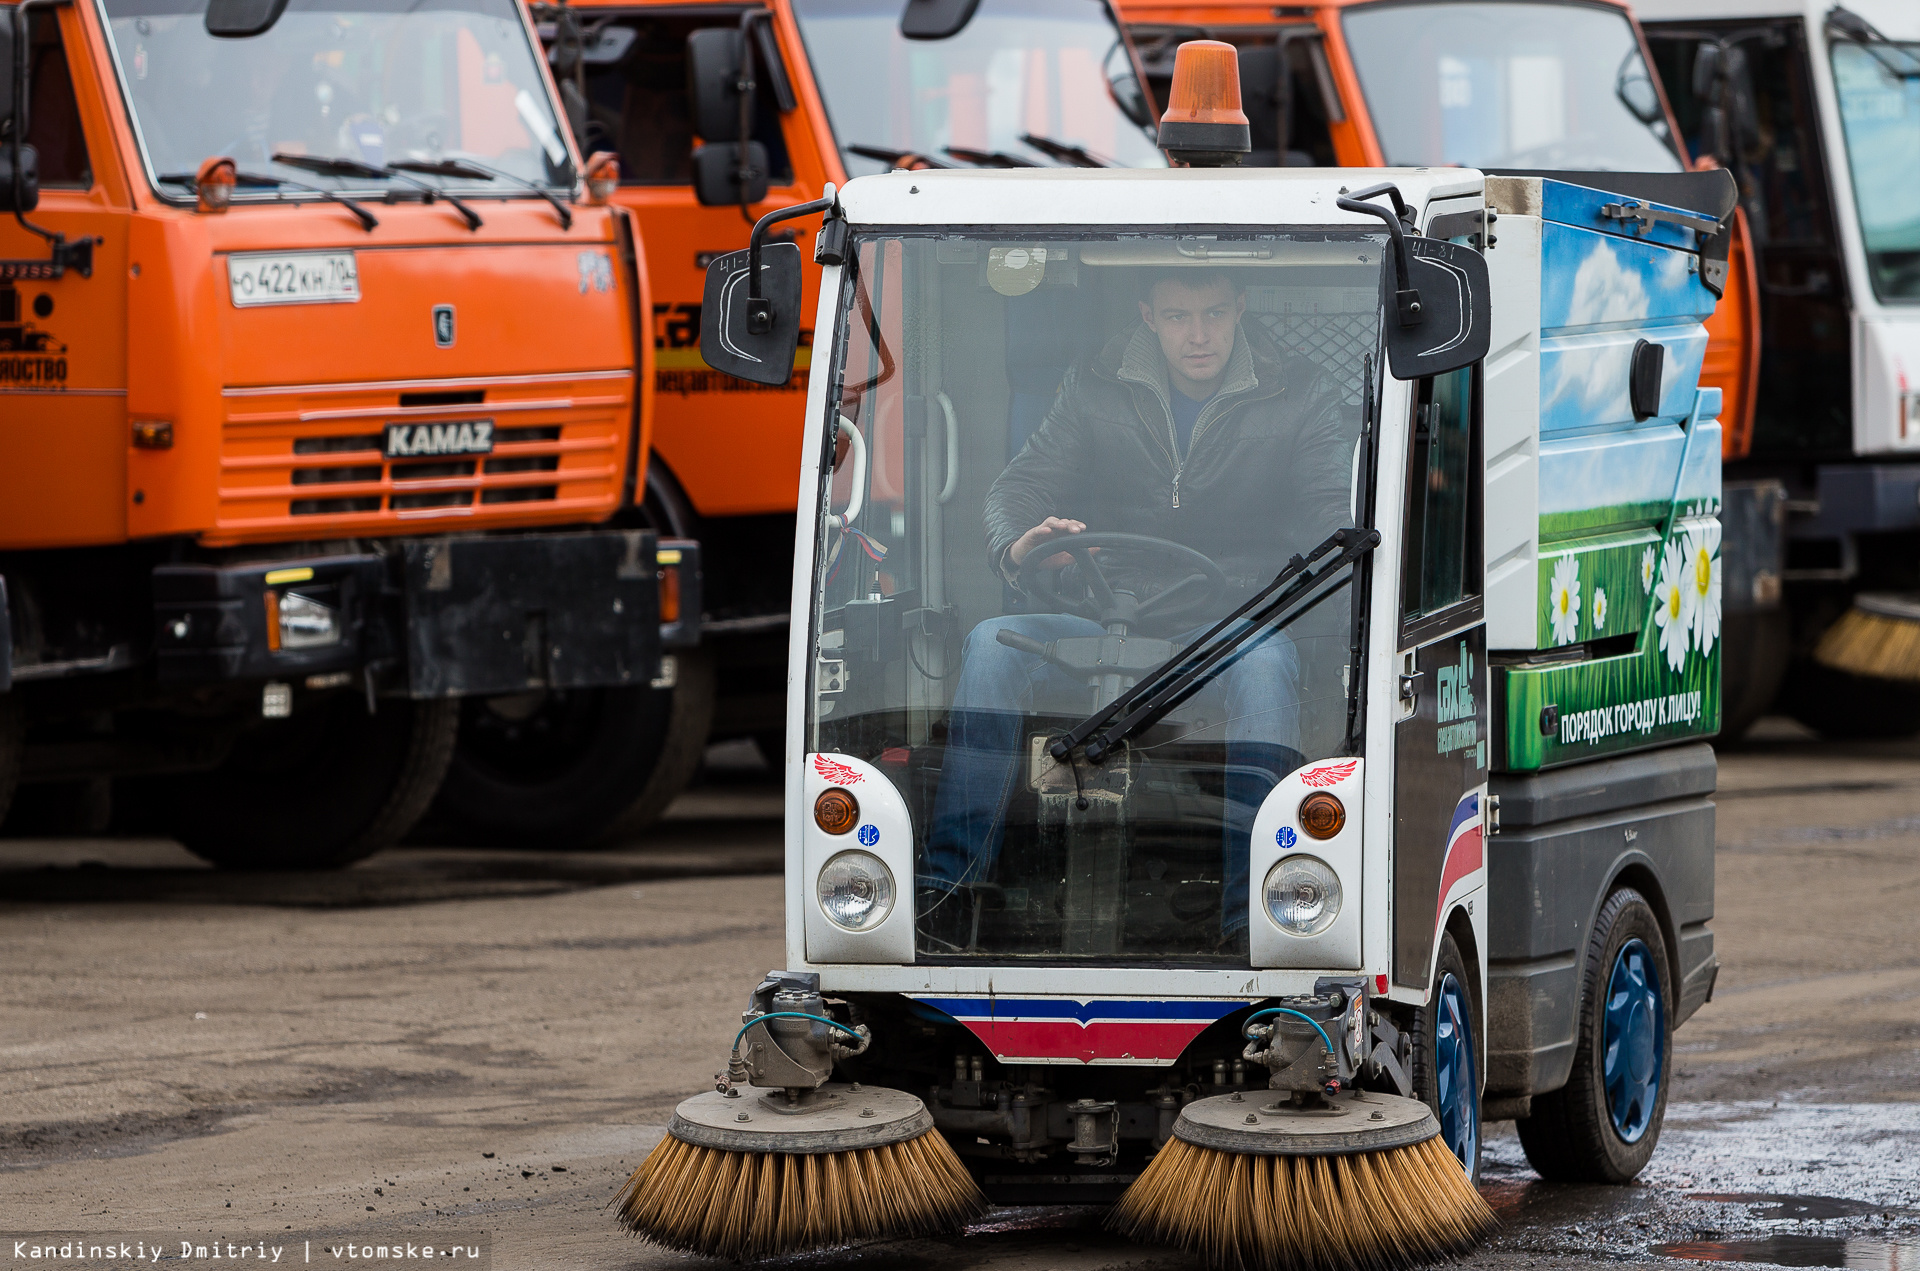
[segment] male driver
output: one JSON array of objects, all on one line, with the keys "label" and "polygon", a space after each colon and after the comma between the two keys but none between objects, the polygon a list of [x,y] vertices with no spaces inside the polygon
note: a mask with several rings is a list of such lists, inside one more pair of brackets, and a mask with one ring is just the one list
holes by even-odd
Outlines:
[{"label": "male driver", "polygon": [[[1091,361],[1069,371],[1044,422],[994,483],[985,502],[986,545],[995,568],[1011,583],[1035,552],[1051,567],[1071,559],[1048,546],[1084,530],[1113,531],[1173,540],[1212,558],[1227,576],[1228,592],[1205,618],[1215,620],[1348,520],[1353,442],[1331,381],[1306,359],[1283,352],[1259,324],[1242,324],[1246,301],[1231,270],[1196,266],[1158,270],[1143,289],[1139,324],[1111,340]],[[939,940],[964,946],[971,905],[953,902],[957,885],[985,879],[999,853],[1005,803],[1025,767],[1024,712],[1040,706],[1074,714],[1089,705],[1088,687],[1040,656],[999,643],[997,633],[1008,630],[1041,642],[1104,632],[1093,620],[1065,614],[1020,614],[984,621],[967,636],[924,871],[922,913],[948,911],[925,925]],[[1229,828],[1227,832],[1223,944],[1245,928],[1248,825],[1258,800],[1299,761],[1298,657],[1286,634],[1271,632],[1252,641],[1219,677],[1227,702]],[[1116,586],[1142,596],[1179,580],[1118,567],[1104,570]]]}]

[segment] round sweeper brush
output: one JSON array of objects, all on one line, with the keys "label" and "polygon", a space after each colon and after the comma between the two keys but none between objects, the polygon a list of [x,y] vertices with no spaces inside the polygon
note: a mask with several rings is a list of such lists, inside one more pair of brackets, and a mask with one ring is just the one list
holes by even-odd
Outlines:
[{"label": "round sweeper brush", "polygon": [[1186,1105],[1175,1124],[1172,1138],[1119,1201],[1109,1224],[1135,1240],[1178,1246],[1230,1271],[1392,1271],[1464,1253],[1492,1228],[1496,1220],[1438,1134],[1440,1126],[1425,1104],[1409,1098],[1347,1091],[1308,1109],[1297,1108],[1278,1092],[1215,1096]]},{"label": "round sweeper brush", "polygon": [[663,1140],[633,1174],[616,1202],[622,1220],[632,1231],[669,1248],[737,1259],[761,1258],[874,1239],[953,1233],[986,1210],[986,1201],[918,1097],[889,1089],[830,1083],[795,1098],[781,1090],[736,1089],[734,1095],[706,1092],[680,1103]]}]

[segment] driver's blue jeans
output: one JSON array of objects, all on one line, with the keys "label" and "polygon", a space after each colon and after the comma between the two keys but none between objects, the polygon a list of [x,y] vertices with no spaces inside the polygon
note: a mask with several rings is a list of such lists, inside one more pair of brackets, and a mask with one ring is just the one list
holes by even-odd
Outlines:
[{"label": "driver's blue jeans", "polygon": [[[1007,803],[1028,765],[1029,713],[1037,708],[1069,715],[1091,708],[1087,684],[1036,655],[1000,644],[996,635],[1005,629],[1041,642],[1106,633],[1098,623],[1072,615],[1032,614],[1000,617],[979,623],[966,638],[928,846],[919,868],[918,886],[943,889],[987,879],[1000,853]],[[1247,920],[1248,848],[1253,815],[1269,789],[1299,762],[1299,666],[1296,648],[1285,633],[1271,631],[1240,650],[1218,680],[1227,704],[1226,815],[1223,826],[1223,935],[1244,928]],[[1175,639],[1182,646],[1206,629],[1198,628]]]}]

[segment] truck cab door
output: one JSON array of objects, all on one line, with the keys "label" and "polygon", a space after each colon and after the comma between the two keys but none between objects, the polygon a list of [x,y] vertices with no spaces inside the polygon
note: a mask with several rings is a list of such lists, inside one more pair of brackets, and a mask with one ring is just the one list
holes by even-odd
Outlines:
[{"label": "truck cab door", "polygon": [[127,534],[127,221],[126,200],[95,60],[88,53],[89,7],[37,8],[28,18],[29,127],[24,140],[38,151],[40,203],[25,219],[74,243],[94,239],[88,268],[51,269],[51,243],[10,216],[0,217],[0,464],[17,496],[0,503],[0,540],[13,547],[115,543]]},{"label": "truck cab door", "polygon": [[[705,205],[696,197],[692,157],[698,143],[731,140],[696,137],[688,80],[688,37],[698,30],[738,30],[743,6],[712,5],[659,11],[578,6],[575,11],[585,31],[586,126],[581,151],[612,150],[620,157],[622,186],[615,198],[638,217],[652,294],[651,331],[655,349],[654,451],[666,463],[701,516],[791,512],[812,334],[804,329],[795,375],[783,386],[751,385],[709,368],[700,356],[701,304],[708,260],[746,246],[751,222],[739,204]],[[770,41],[756,39],[757,91],[752,136],[767,151],[770,189],[749,215],[815,198],[829,175],[815,146],[806,104],[781,112],[759,59]],[[810,318],[816,306],[820,271],[809,263],[804,271],[802,312]],[[793,82],[793,57],[782,48],[783,66]]]},{"label": "truck cab door", "polygon": [[1485,875],[1481,828],[1489,759],[1489,694],[1483,597],[1482,527],[1484,486],[1480,420],[1480,369],[1477,365],[1420,381],[1413,419],[1404,509],[1399,636],[1394,666],[1399,714],[1394,736],[1393,913],[1393,982],[1425,991],[1446,903],[1479,887]]}]

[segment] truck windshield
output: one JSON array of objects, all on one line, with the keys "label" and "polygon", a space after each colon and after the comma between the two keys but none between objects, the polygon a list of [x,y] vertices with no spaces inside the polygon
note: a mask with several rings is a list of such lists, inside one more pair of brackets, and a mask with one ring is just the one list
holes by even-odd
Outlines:
[{"label": "truck windshield", "polygon": [[1831,55],[1856,204],[1871,283],[1881,300],[1920,300],[1920,44],[1861,44],[1836,41]]},{"label": "truck windshield", "polygon": [[[497,186],[506,195],[518,179],[550,186],[571,185],[571,165],[518,8],[512,0],[294,0],[270,30],[250,38],[216,38],[204,27],[206,0],[101,0],[129,105],[151,173],[158,178],[193,173],[207,157],[230,156],[242,171],[301,183],[386,188],[383,179],[361,173],[340,179],[273,162],[275,153],[344,160],[376,168],[398,161],[469,160],[500,171],[504,179],[494,183],[471,168],[465,176],[437,178],[455,185]],[[243,182],[238,198],[256,197]]]},{"label": "truck windshield", "polygon": [[820,490],[809,749],[872,762],[899,786],[913,817],[922,958],[1195,959],[1246,964],[1248,833],[1265,793],[1302,763],[1348,752],[1353,586],[1344,584],[1283,632],[1263,627],[1199,694],[1100,764],[1053,761],[1047,743],[1133,684],[1336,529],[1353,523],[1365,481],[1359,438],[1378,337],[1379,238],[1342,232],[1071,236],[1056,230],[986,235],[878,234],[861,239],[845,273],[833,376],[839,462]]},{"label": "truck windshield", "polygon": [[984,0],[962,30],[943,40],[909,40],[900,33],[902,0],[795,0],[794,10],[850,176],[880,172],[893,168],[895,156],[920,155],[951,166],[1053,166],[1068,162],[1055,147],[1078,148],[1102,164],[1126,167],[1164,167],[1164,159],[1143,125],[1150,116],[1122,36],[1103,0]]},{"label": "truck windshield", "polygon": [[1681,169],[1662,105],[1630,22],[1621,9],[1574,3],[1456,3],[1372,4],[1346,11],[1343,29],[1388,166],[1456,165],[1483,168],[1673,172]]}]

